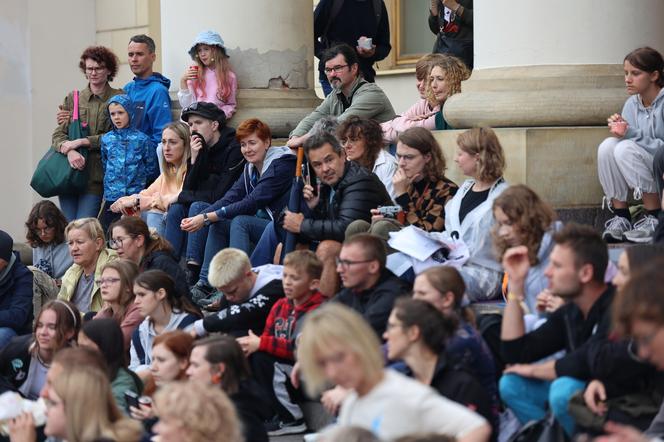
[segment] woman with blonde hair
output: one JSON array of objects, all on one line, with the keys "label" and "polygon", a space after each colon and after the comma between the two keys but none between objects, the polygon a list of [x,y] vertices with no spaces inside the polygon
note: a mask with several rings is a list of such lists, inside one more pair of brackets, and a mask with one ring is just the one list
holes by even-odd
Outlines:
[{"label": "woman with blonde hair", "polygon": [[112,318],[120,325],[124,339],[124,347],[127,355],[130,347],[132,334],[144,318],[134,301],[133,284],[139,273],[138,266],[133,262],[127,259],[118,259],[106,264],[102,271],[101,278],[96,281],[100,288],[101,294],[105,307],[97,313],[93,319]]},{"label": "woman with blonde hair", "polygon": [[[210,388],[202,383],[191,381],[187,382],[174,382],[165,386],[155,394],[155,407],[158,411],[159,419],[153,429],[161,442],[239,442],[243,440],[238,418],[232,403],[221,389],[215,388]],[[209,418],[214,415],[214,419]]]},{"label": "woman with blonde hair", "polygon": [[462,173],[469,177],[461,186],[456,194],[446,205],[445,230],[451,234],[455,233],[468,247],[470,254],[469,259],[460,271],[466,285],[466,294],[471,302],[490,300],[500,297],[500,288],[502,269],[494,254],[491,236],[487,234],[494,224],[492,209],[493,202],[508,186],[503,177],[503,173],[506,165],[503,149],[493,129],[486,127],[481,127],[468,130],[460,134],[457,139],[458,146],[455,162]]},{"label": "woman with blonde hair", "polygon": [[103,308],[103,301],[100,288],[97,282],[102,276],[102,270],[107,263],[117,258],[116,252],[105,247],[106,243],[103,229],[97,218],[82,218],[69,223],[65,230],[68,247],[74,263],[63,275],[58,299],[69,301],[75,304],[82,313],[97,312]]},{"label": "woman with blonde hair", "polygon": [[318,394],[331,383],[336,384],[351,391],[342,404],[337,423],[341,426],[357,426],[372,430],[380,438],[390,440],[419,431],[428,431],[451,435],[462,441],[487,441],[492,430],[484,419],[462,406],[440,396],[429,387],[393,371],[384,369],[384,362],[378,337],[366,321],[356,312],[340,304],[332,303],[324,306],[310,313],[304,325],[298,347],[298,358],[307,389],[312,396]]},{"label": "woman with blonde hair", "polygon": [[111,210],[116,213],[121,212],[126,215],[132,215],[139,209],[149,227],[154,228],[162,236],[165,229],[165,217],[169,206],[176,201],[183,185],[191,152],[190,143],[191,133],[188,125],[180,121],[168,124],[163,130],[162,135],[163,157],[161,161],[162,174],[147,188],[136,194],[119,198],[116,202],[111,205]]}]

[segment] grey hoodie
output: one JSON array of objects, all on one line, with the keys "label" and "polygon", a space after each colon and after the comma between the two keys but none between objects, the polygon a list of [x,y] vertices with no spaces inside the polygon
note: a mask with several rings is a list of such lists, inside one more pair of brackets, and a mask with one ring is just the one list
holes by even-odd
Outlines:
[{"label": "grey hoodie", "polygon": [[653,155],[659,149],[664,147],[664,88],[662,88],[650,107],[646,108],[643,104],[640,95],[634,95],[628,98],[624,105],[622,112],[622,117],[628,122],[628,128],[624,138],[634,141],[638,145]]}]

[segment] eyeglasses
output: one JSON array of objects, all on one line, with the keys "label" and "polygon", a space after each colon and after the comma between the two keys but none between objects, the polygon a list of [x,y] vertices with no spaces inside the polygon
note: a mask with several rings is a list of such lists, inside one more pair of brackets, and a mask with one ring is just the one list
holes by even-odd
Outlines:
[{"label": "eyeglasses", "polygon": [[122,279],[118,278],[103,278],[95,280],[95,284],[99,286],[101,286],[107,284],[114,284],[120,281]]},{"label": "eyeglasses", "polygon": [[108,240],[108,246],[112,249],[116,249],[123,246],[123,242],[126,240],[133,239],[132,235],[129,237],[120,237]]},{"label": "eyeglasses", "polygon": [[353,265],[371,262],[375,260],[372,259],[368,260],[360,260],[356,261],[340,259],[341,258],[336,258],[335,261],[337,266],[341,266],[342,268],[346,269]]},{"label": "eyeglasses", "polygon": [[89,74],[94,73],[99,73],[103,72],[106,68],[105,66],[101,66],[97,67],[87,67],[85,68],[85,72]]},{"label": "eyeglasses", "polygon": [[326,74],[331,74],[332,72],[336,73],[340,73],[344,68],[350,66],[347,64],[343,65],[338,65],[334,66],[331,68],[324,68],[325,75]]},{"label": "eyeglasses", "polygon": [[341,145],[344,146],[345,146],[350,143],[354,143],[361,140],[363,138],[357,137],[349,137],[347,138],[341,138],[340,141]]},{"label": "eyeglasses", "polygon": [[50,232],[51,232],[56,228],[53,226],[48,226],[44,228],[41,228],[33,227],[33,231],[38,234],[41,235],[45,235]]}]

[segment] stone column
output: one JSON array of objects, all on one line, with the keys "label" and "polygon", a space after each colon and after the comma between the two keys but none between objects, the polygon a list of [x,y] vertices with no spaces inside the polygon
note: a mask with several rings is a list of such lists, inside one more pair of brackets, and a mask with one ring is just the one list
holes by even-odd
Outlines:
[{"label": "stone column", "polygon": [[[560,0],[553,2],[516,0],[507,4],[490,0],[476,0],[474,5],[475,47],[475,68],[470,79],[462,84],[462,93],[451,97],[444,107],[445,118],[453,127],[462,128],[484,125],[507,129],[497,130],[508,155],[507,180],[527,183],[558,207],[600,204],[602,193],[597,179],[596,164],[596,147],[607,136],[606,119],[610,114],[620,111],[627,96],[624,88],[622,62],[625,55],[635,48],[648,45],[664,51],[664,27],[660,25],[664,12],[664,3],[660,0],[645,0],[627,3],[616,0]],[[448,155],[453,151],[455,134],[438,135],[445,142]]]},{"label": "stone column", "polygon": [[172,91],[179,89],[179,78],[191,61],[187,52],[197,33],[208,28],[217,31],[223,38],[229,54],[232,67],[237,76],[239,86],[237,112],[230,122],[235,125],[250,117],[257,117],[269,124],[275,137],[285,137],[305,115],[320,103],[314,92],[312,1],[308,0],[198,0],[193,8],[191,3],[174,0],[161,0],[161,37],[163,48],[162,64],[165,75],[173,80]]}]

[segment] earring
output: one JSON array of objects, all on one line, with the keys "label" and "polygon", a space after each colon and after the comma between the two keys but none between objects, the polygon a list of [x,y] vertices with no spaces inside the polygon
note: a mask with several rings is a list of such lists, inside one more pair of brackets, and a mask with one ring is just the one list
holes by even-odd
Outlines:
[{"label": "earring", "polygon": [[210,61],[213,62],[216,60],[213,58],[212,57]]}]

